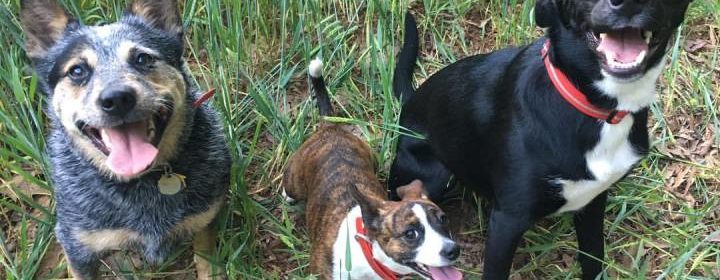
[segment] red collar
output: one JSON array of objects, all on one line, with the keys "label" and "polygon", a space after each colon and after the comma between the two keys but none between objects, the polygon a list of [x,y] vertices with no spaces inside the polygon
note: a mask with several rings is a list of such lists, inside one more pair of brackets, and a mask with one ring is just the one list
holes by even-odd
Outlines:
[{"label": "red collar", "polygon": [[390,269],[386,266],[376,260],[373,256],[373,250],[371,241],[367,238],[367,231],[364,227],[362,217],[356,217],[356,225],[357,233],[355,236],[356,241],[357,241],[362,249],[363,254],[366,260],[373,270],[379,276],[384,280],[396,280],[406,275],[401,275],[396,273]]},{"label": "red collar", "polygon": [[212,88],[202,95],[196,100],[192,103],[192,107],[195,109],[196,109],[201,106],[201,105],[212,97],[215,93],[216,89]]},{"label": "red collar", "polygon": [[547,40],[544,45],[541,53],[544,60],[545,67],[550,78],[555,88],[565,100],[579,111],[588,116],[594,118],[604,121],[610,124],[617,124],[629,113],[628,111],[608,110],[596,107],[588,101],[585,95],[577,89],[564,73],[555,67],[550,60],[548,53],[550,49],[550,40]]}]

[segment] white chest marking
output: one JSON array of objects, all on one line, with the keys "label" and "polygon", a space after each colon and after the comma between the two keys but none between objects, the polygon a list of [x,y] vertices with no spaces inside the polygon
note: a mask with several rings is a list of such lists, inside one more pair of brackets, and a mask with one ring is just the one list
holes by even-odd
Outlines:
[{"label": "white chest marking", "polygon": [[[365,258],[359,243],[355,241],[355,236],[358,231],[355,222],[358,217],[361,217],[361,211],[359,206],[356,206],[350,210],[345,218],[341,223],[336,240],[333,245],[333,279],[381,279],[372,269]],[[407,274],[412,272],[412,270],[393,261],[381,249],[377,242],[373,242],[373,254],[376,259],[387,267],[396,272],[403,274]],[[348,254],[350,263],[348,265]]]},{"label": "white chest marking", "polygon": [[643,76],[631,81],[626,81],[615,78],[602,71],[603,79],[594,83],[595,87],[608,96],[617,99],[618,103],[617,109],[626,111],[635,112],[647,107],[656,100],[656,94],[657,80],[663,69],[665,64],[665,58],[660,63],[646,72]]},{"label": "white chest marking", "polygon": [[586,164],[594,179],[575,181],[558,179],[554,182],[561,184],[563,188],[562,195],[568,201],[558,211],[558,213],[577,210],[585,206],[594,198],[601,193],[606,190],[614,183],[624,176],[630,169],[640,158],[640,157],[633,148],[628,138],[631,129],[633,125],[634,119],[632,115],[628,115],[619,123],[614,125],[604,124],[600,134],[600,139],[596,146],[585,154]]}]

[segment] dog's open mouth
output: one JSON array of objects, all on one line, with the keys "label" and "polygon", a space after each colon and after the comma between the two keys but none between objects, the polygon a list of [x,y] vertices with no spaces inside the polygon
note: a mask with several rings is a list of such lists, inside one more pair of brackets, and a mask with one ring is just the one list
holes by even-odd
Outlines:
[{"label": "dog's open mouth", "polygon": [[419,274],[427,278],[435,280],[459,280],[463,278],[462,273],[453,266],[434,267],[418,263],[414,263],[409,266]]},{"label": "dog's open mouth", "polygon": [[624,28],[620,29],[601,32],[591,32],[588,37],[590,37],[591,45],[599,56],[602,63],[603,69],[611,75],[621,78],[631,78],[643,72],[646,65],[646,61],[652,49],[651,44],[653,37],[653,32],[636,28]]},{"label": "dog's open mouth", "polygon": [[82,121],[75,122],[77,126],[83,133],[94,145],[97,149],[107,156],[106,165],[116,174],[125,177],[133,177],[145,171],[151,167],[155,160],[159,152],[157,147],[172,113],[172,108],[161,108],[156,114],[149,118],[144,120],[119,125],[110,127],[94,127]]}]

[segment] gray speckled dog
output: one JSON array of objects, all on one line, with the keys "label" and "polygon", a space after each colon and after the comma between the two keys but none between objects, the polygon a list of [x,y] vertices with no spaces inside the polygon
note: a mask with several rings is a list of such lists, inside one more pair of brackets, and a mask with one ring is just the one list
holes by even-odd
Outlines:
[{"label": "gray speckled dog", "polygon": [[75,278],[93,279],[98,277],[99,259],[111,249],[139,249],[150,263],[162,262],[179,241],[193,236],[196,266],[199,278],[205,279],[224,274],[212,267],[206,258],[214,253],[216,234],[209,226],[223,204],[229,183],[230,156],[217,114],[207,105],[192,106],[201,94],[195,85],[183,62],[182,27],[176,2],[172,0],[154,1],[136,1],[130,4],[124,16],[116,23],[100,26],[83,26],[75,20],[56,1],[22,0],[22,22],[26,35],[27,54],[33,60],[41,87],[51,100],[48,112],[52,125],[47,145],[51,163],[57,206],[57,237],[64,249]]}]

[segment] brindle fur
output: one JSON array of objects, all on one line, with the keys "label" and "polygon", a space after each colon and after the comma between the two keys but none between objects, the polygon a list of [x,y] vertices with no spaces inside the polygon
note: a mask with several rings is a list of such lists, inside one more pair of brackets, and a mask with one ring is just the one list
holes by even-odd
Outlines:
[{"label": "brindle fur", "polygon": [[[411,254],[414,249],[401,243],[396,237],[405,231],[409,225],[418,223],[417,218],[411,210],[413,206],[419,204],[425,209],[432,224],[439,224],[438,217],[444,215],[441,209],[429,200],[420,181],[416,181],[397,190],[403,201],[387,201],[387,192],[376,176],[372,150],[366,143],[350,132],[351,127],[323,121],[315,133],[309,137],[291,158],[285,171],[282,185],[288,198],[306,201],[306,224],[310,232],[310,272],[317,275],[322,279],[332,279],[333,253],[333,244],[337,238],[341,222],[353,206],[360,205],[369,238],[378,242],[388,256],[399,259]],[[321,115],[332,114],[333,111],[321,77],[311,77],[311,87],[316,96]]]},{"label": "brindle fur", "polygon": [[[409,251],[407,245],[395,237],[407,229],[408,225],[419,224],[418,218],[412,210],[415,205],[420,205],[428,213],[428,217],[430,224],[441,224],[439,218],[443,213],[438,206],[428,200],[427,196],[414,198],[409,198],[402,195],[402,203],[386,203],[384,206],[385,211],[382,216],[391,218],[381,219],[379,227],[369,232],[373,239],[377,240],[381,244],[385,244],[385,253],[390,257],[394,259],[404,259],[411,258],[411,251]],[[420,181],[414,181],[411,184],[400,188],[424,190]],[[443,228],[435,228],[440,232],[446,232]]]},{"label": "brindle fur", "polygon": [[[74,276],[80,279],[94,279],[98,277],[99,260],[113,249],[138,249],[148,262],[155,264],[162,263],[180,241],[194,237],[195,257],[199,278],[206,279],[223,273],[218,269],[213,269],[207,259],[214,254],[216,235],[211,223],[223,204],[229,183],[230,157],[218,114],[207,103],[195,109],[190,106],[201,94],[183,61],[182,25],[176,1],[133,1],[119,22],[102,26],[83,26],[70,16],[55,0],[26,0],[21,2],[21,17],[26,36],[27,54],[33,61],[41,88],[51,101],[47,112],[51,122],[47,145],[57,206],[56,235],[65,252]],[[99,126],[128,122],[130,118],[155,114],[158,110],[172,106],[172,112],[157,144],[159,152],[155,162],[167,162],[174,172],[185,176],[186,188],[174,195],[164,195],[159,192],[157,184],[162,172],[156,168],[129,179],[114,174],[105,164],[107,158],[76,125],[77,119]],[[137,92],[137,104],[124,120],[103,114],[97,107],[97,99],[103,88],[126,84]],[[128,61],[137,50],[156,56],[151,69],[135,69]],[[72,81],[65,73],[77,63],[84,63],[92,72],[85,82]]]},{"label": "brindle fur", "polygon": [[356,205],[347,189],[348,185],[357,185],[364,194],[383,200],[388,196],[376,177],[371,151],[367,144],[354,135],[343,125],[328,123],[322,123],[319,128],[302,146],[291,158],[283,179],[283,185],[288,196],[295,199],[306,200],[306,221],[307,227],[310,231],[310,272],[320,275],[324,279],[331,279],[332,271],[332,247],[341,222],[349,209]]}]

